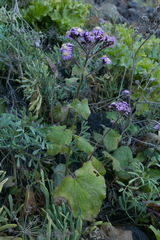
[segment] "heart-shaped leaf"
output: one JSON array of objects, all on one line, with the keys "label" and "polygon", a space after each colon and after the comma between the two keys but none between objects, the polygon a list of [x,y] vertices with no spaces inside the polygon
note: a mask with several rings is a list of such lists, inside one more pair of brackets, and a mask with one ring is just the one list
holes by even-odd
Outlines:
[{"label": "heart-shaped leaf", "polygon": [[81,102],[77,99],[75,99],[71,104],[71,106],[75,111],[86,119],[88,119],[88,118],[90,114],[91,113],[88,105],[88,101],[87,99],[83,99]]},{"label": "heart-shaped leaf", "polygon": [[138,159],[133,159],[133,156],[131,151],[130,148],[125,146],[122,146],[120,147],[114,151],[113,156],[113,157],[119,161],[120,165],[120,166],[122,170],[117,173],[118,176],[122,179],[127,180],[131,179],[132,175],[127,172],[129,171],[134,171],[135,167],[135,165],[133,164],[137,163],[138,165],[139,161]]},{"label": "heart-shaped leaf", "polygon": [[62,153],[67,152],[68,147],[72,140],[72,131],[70,129],[66,129],[65,130],[66,126],[53,126],[50,133],[49,131],[48,135],[47,133],[46,139],[52,143],[51,148],[47,150],[47,153],[50,155],[55,155],[61,152]]},{"label": "heart-shaped leaf", "polygon": [[97,215],[100,210],[100,209],[102,202],[106,195],[106,191],[105,180],[93,166],[91,161],[87,161],[89,162],[84,163],[82,167],[75,172],[75,179],[71,176],[66,176],[62,181],[59,187],[56,188],[54,192],[54,197],[55,203],[57,198],[65,199],[68,203],[74,215],[74,217],[78,217],[79,212],[81,212],[82,219],[90,221],[97,216]]},{"label": "heart-shaped leaf", "polygon": [[[118,131],[116,131],[112,129],[111,129],[106,136],[105,136],[103,141],[106,148],[109,152],[114,150],[117,149],[119,140],[120,140],[121,136],[121,135],[116,132]],[[104,132],[104,135],[107,130],[108,132],[108,128],[106,128]]]},{"label": "heart-shaped leaf", "polygon": [[47,134],[47,140],[49,140],[49,141],[62,146],[69,145],[72,139],[72,131],[70,129],[66,129],[65,130],[66,126],[53,126],[51,132]]}]

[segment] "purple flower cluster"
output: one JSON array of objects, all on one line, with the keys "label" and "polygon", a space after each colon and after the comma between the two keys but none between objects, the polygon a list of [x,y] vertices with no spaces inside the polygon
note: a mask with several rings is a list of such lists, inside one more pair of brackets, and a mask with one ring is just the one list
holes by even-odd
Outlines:
[{"label": "purple flower cluster", "polygon": [[67,32],[66,37],[66,38],[73,39],[78,39],[80,36],[80,42],[83,44],[87,44],[92,42],[96,43],[100,43],[103,42],[102,48],[103,47],[113,47],[115,45],[116,41],[115,37],[107,36],[104,31],[101,27],[98,26],[92,29],[94,30],[91,31],[85,31],[80,28],[76,27],[74,27],[69,31]]},{"label": "purple flower cluster", "polygon": [[72,48],[74,45],[69,42],[65,44],[62,44],[62,48],[61,46],[60,51],[62,52],[62,56],[63,60],[67,60],[71,58],[72,56]]},{"label": "purple flower cluster", "polygon": [[158,124],[154,126],[155,131],[156,130],[160,130],[160,123],[158,123]]},{"label": "purple flower cluster", "polygon": [[[99,44],[99,50],[96,51],[98,52],[107,47],[112,47],[116,44],[116,40],[115,37],[110,36],[106,35],[104,31],[101,27],[97,26],[92,29],[92,31],[85,31],[82,29],[78,27],[74,27],[69,31],[67,33],[65,37],[75,41],[79,43],[86,52],[86,53],[90,51],[92,49],[98,44]],[[65,43],[67,44],[63,44],[60,50],[62,51],[62,56],[63,60],[67,60],[71,58],[72,56],[72,46],[74,46],[70,43]],[[103,63],[111,64],[111,60],[106,56],[104,56],[100,59],[102,59]]]},{"label": "purple flower cluster", "polygon": [[85,31],[80,28],[76,27],[72,27],[74,28],[71,28],[71,30],[67,32],[66,36],[64,37],[71,39],[75,39],[79,37],[79,36],[83,36],[83,35]]},{"label": "purple flower cluster", "polygon": [[123,90],[122,93],[123,98],[124,97],[128,97],[131,96],[131,92],[128,90]]},{"label": "purple flower cluster", "polygon": [[129,106],[127,102],[123,101],[121,102],[115,102],[111,103],[108,107],[112,109],[114,109],[119,112],[124,113],[127,115],[131,112],[131,108]]}]

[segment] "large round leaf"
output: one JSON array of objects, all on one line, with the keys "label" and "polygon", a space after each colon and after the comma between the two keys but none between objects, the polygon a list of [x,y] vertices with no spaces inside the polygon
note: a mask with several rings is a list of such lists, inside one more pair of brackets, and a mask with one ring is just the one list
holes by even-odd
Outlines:
[{"label": "large round leaf", "polygon": [[82,219],[90,221],[95,217],[96,217],[100,209],[102,202],[106,195],[106,189],[104,177],[98,173],[98,172],[93,166],[91,161],[87,161],[89,162],[84,163],[82,168],[78,169],[75,173],[75,177],[70,176],[66,176],[62,181],[59,187],[56,188],[54,194],[54,200],[61,198],[66,200],[68,202],[72,212],[73,212],[74,217],[78,217],[79,213],[81,213]]}]

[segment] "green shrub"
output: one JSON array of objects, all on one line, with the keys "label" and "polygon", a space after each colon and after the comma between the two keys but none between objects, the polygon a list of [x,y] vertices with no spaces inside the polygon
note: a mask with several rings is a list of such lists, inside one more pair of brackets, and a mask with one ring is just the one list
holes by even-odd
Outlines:
[{"label": "green shrub", "polygon": [[21,11],[23,18],[37,30],[46,30],[50,27],[52,26],[56,27],[58,33],[61,34],[65,34],[67,30],[68,30],[73,26],[80,27],[84,25],[84,20],[86,16],[89,12],[88,10],[91,6],[91,5],[76,1],[68,0],[58,1],[60,0],[46,0],[44,1],[40,0],[34,1],[36,0],[31,0],[33,1],[30,1],[27,9],[21,9]]}]

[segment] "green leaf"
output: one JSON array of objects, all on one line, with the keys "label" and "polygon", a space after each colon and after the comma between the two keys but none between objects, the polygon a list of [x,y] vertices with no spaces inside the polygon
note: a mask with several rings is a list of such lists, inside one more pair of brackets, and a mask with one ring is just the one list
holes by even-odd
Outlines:
[{"label": "green leaf", "polygon": [[12,239],[17,240],[23,240],[23,239],[19,237],[7,236],[0,236],[0,240],[14,240]]},{"label": "green leaf", "polygon": [[94,157],[91,158],[92,164],[97,171],[103,176],[106,174],[106,170],[101,162]]},{"label": "green leaf", "polygon": [[66,84],[70,85],[77,82],[78,80],[78,78],[74,77],[70,78],[66,78],[65,80]]},{"label": "green leaf", "polygon": [[4,180],[0,182],[0,193],[1,193],[3,186],[7,181],[9,179],[8,178],[4,179]]},{"label": "green leaf", "polygon": [[103,136],[101,134],[94,132],[94,139],[95,139],[97,143],[101,141]]},{"label": "green leaf", "polygon": [[104,151],[103,152],[104,156],[110,160],[112,160],[113,171],[114,170],[118,172],[122,170],[121,165],[120,167],[120,162],[110,154],[108,152]]},{"label": "green leaf", "polygon": [[17,227],[17,224],[7,224],[0,227],[0,232],[7,229],[12,228],[13,228]]},{"label": "green leaf", "polygon": [[52,12],[52,8],[49,4],[45,5],[43,1],[39,2],[41,1],[34,1],[36,2],[32,4],[34,5],[30,5],[27,10],[22,10],[23,17],[29,22],[35,21],[36,19],[38,20],[42,19],[42,17],[46,16],[51,10]]},{"label": "green leaf", "polygon": [[84,138],[80,137],[79,137],[75,135],[76,136],[74,136],[78,144],[78,149],[81,151],[83,151],[89,155],[93,152],[94,149],[93,146],[91,146],[89,142],[87,142]]},{"label": "green leaf", "polygon": [[135,166],[135,162],[137,163],[140,161],[137,159],[133,159],[133,156],[131,151],[129,147],[123,146],[120,147],[114,151],[113,156],[113,157],[119,161],[120,165],[120,166],[122,170],[117,173],[119,177],[125,180],[127,180],[131,179],[131,174],[128,173],[128,171],[134,171]]},{"label": "green leaf", "polygon": [[62,146],[69,145],[71,143],[72,137],[72,131],[70,129],[66,129],[66,126],[54,126],[51,128],[51,132],[47,134],[47,140],[55,144]]},{"label": "green leaf", "polygon": [[76,66],[72,68],[72,76],[82,74],[85,72],[85,68],[80,68],[77,66]]},{"label": "green leaf", "polygon": [[155,235],[157,240],[160,240],[160,230],[155,228],[154,226],[150,225],[149,228],[153,231]]},{"label": "green leaf", "polygon": [[49,194],[48,190],[45,185],[41,182],[40,183],[40,189],[43,193],[45,197],[46,207],[47,210],[49,207]]},{"label": "green leaf", "polygon": [[130,149],[131,148],[124,146],[122,146],[120,147],[114,151],[113,156],[115,158],[120,161],[121,165],[122,166],[126,166],[126,162],[130,163],[131,161],[132,163],[133,157],[132,153]]},{"label": "green leaf", "polygon": [[130,124],[127,128],[126,130],[131,133],[133,134],[134,133],[138,131],[139,129],[139,127],[133,124]]},{"label": "green leaf", "polygon": [[52,167],[53,171],[54,171],[53,178],[53,179],[57,185],[61,182],[65,175],[66,165],[67,164],[63,164],[62,163],[58,164],[56,167]]},{"label": "green leaf", "polygon": [[84,219],[90,221],[97,216],[97,215],[100,210],[100,209],[102,202],[106,195],[106,190],[105,181],[104,179],[93,166],[91,161],[87,161],[89,162],[84,163],[82,168],[78,169],[75,173],[75,177],[69,176],[65,177],[62,181],[59,187],[55,189],[54,196],[55,201],[59,198],[65,198],[69,204],[70,208],[73,213],[74,217],[78,217],[80,211],[82,215],[82,219]]},{"label": "green leaf", "polygon": [[91,113],[88,105],[88,101],[87,99],[83,99],[81,102],[77,99],[75,99],[71,104],[71,106],[75,111],[86,119],[88,119],[88,118],[90,114]]},{"label": "green leaf", "polygon": [[47,152],[48,155],[56,155],[62,151],[62,146],[56,144],[52,144],[52,148],[48,149]]},{"label": "green leaf", "polygon": [[144,104],[137,104],[136,107],[136,115],[139,115],[137,116],[142,115],[148,111],[149,111],[149,105],[146,103],[142,103]]},{"label": "green leaf", "polygon": [[[108,151],[112,151],[116,149],[117,149],[119,140],[120,140],[121,136],[121,135],[116,132],[118,131],[116,131],[112,129],[111,129],[105,137],[103,141],[105,146]],[[106,130],[107,132],[109,128],[106,128],[103,134],[105,134]]]},{"label": "green leaf", "polygon": [[106,117],[108,119],[116,121],[118,117],[118,115],[116,111],[111,111],[113,112],[107,112]]}]

